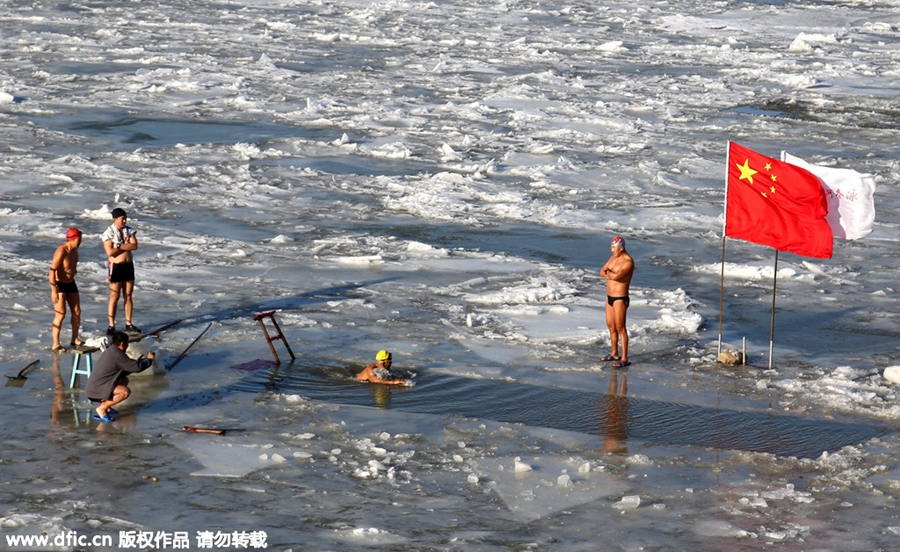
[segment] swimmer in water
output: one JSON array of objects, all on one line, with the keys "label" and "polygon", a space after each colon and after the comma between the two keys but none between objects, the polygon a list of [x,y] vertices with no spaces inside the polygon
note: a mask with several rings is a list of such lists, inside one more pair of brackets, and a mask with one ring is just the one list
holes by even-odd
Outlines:
[{"label": "swimmer in water", "polygon": [[356,376],[356,379],[373,383],[378,383],[392,385],[410,385],[413,383],[407,379],[403,378],[391,370],[392,358],[391,353],[385,350],[380,350],[376,355],[376,362],[366,367],[360,374]]}]

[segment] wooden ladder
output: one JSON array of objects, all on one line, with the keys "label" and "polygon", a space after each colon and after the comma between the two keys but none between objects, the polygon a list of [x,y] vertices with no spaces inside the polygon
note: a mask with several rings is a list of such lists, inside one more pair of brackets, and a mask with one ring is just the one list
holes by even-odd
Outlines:
[{"label": "wooden ladder", "polygon": [[[254,316],[253,319],[259,322],[275,359],[276,363],[280,363],[280,359],[272,342],[276,340],[281,340],[284,344],[292,360],[296,358],[282,332],[282,331],[274,317],[275,311],[268,311],[270,312],[261,313]],[[264,321],[265,317],[271,319],[273,325],[278,334],[274,336],[270,336]]]}]

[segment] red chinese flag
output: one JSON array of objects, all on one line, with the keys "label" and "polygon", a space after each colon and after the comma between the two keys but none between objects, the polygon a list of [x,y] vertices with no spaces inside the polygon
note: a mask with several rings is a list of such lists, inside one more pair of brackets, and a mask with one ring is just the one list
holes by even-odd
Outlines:
[{"label": "red chinese flag", "polygon": [[808,257],[831,258],[833,246],[832,231],[825,218],[827,214],[827,198],[819,179],[811,173],[797,166],[764,156],[729,141],[728,168],[725,219],[725,235]]}]

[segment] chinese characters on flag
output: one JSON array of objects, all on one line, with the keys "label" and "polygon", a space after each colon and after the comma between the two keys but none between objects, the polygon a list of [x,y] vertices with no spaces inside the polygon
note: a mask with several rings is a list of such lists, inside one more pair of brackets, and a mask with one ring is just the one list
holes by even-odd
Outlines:
[{"label": "chinese characters on flag", "polygon": [[874,177],[868,174],[862,174],[850,169],[831,168],[812,164],[783,151],[782,158],[785,162],[804,168],[819,178],[825,190],[828,203],[828,214],[826,219],[832,229],[834,236],[851,240],[862,238],[872,232],[875,218],[874,193],[876,185]]},{"label": "chinese characters on flag", "polygon": [[733,142],[729,142],[725,219],[725,235],[807,257],[828,258],[832,257],[833,241],[832,231],[827,221],[827,199],[819,179],[803,168],[758,154]]}]

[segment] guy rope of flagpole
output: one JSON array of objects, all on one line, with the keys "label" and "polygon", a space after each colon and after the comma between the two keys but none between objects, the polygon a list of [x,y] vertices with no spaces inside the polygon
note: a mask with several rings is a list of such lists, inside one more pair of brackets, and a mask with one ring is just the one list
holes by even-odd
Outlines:
[{"label": "guy rope of flagpole", "polygon": [[773,278],[772,305],[771,318],[769,352],[769,363],[768,367],[771,371],[773,367],[773,351],[774,337],[775,315],[776,289],[778,254],[778,250],[775,248],[775,258]]},{"label": "guy rope of flagpole", "polygon": [[728,175],[730,160],[730,140],[726,144],[725,184],[725,204],[723,218],[722,255],[720,282],[720,312],[718,338],[718,344],[717,359],[722,351],[722,336],[724,305],[724,277],[725,261],[726,233],[728,185],[729,180]]}]

